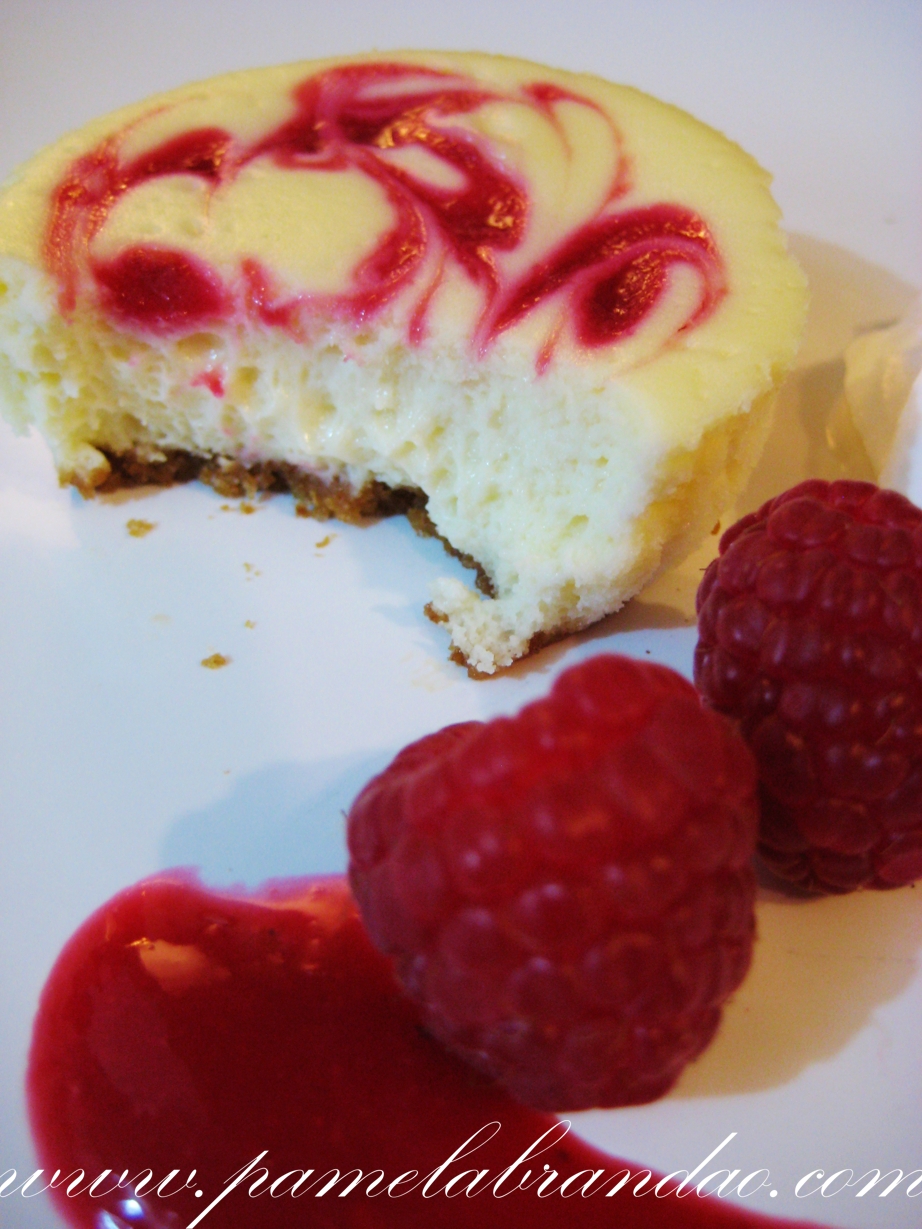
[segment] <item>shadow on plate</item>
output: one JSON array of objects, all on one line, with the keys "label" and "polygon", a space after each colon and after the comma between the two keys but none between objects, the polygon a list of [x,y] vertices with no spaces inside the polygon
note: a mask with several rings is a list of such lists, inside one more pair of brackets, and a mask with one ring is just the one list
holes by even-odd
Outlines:
[{"label": "shadow on plate", "polygon": [[[758,905],[759,939],[752,971],[726,1010],[723,1025],[712,1047],[686,1072],[672,1096],[681,1098],[746,1093],[784,1085],[809,1065],[836,1055],[868,1022],[876,1008],[900,994],[915,975],[922,945],[922,889],[860,893],[845,897],[819,899],[790,897],[762,888]],[[163,841],[161,866],[197,866],[206,884],[224,889],[237,884],[251,889],[268,879],[344,872],[347,862],[343,815],[366,781],[390,762],[390,751],[378,755],[346,757],[319,764],[286,763],[269,766],[238,781],[222,800],[178,819]]]},{"label": "shadow on plate", "polygon": [[787,896],[763,890],[757,906],[758,939],[752,971],[726,1010],[720,1032],[710,1049],[684,1073],[672,1097],[693,1097],[746,1093],[782,1086],[810,1065],[835,1056],[869,1022],[876,1008],[898,996],[916,975],[922,953],[922,891],[919,887],[887,892],[872,891],[819,899]]},{"label": "shadow on plate", "polygon": [[180,866],[197,867],[205,884],[222,889],[242,885],[250,890],[268,879],[345,872],[347,861],[343,815],[367,780],[385,767],[395,752],[382,752],[378,755],[344,757],[317,764],[283,763],[269,765],[235,782],[227,795],[209,806],[179,818],[167,833],[162,844],[160,862],[163,868]]},{"label": "shadow on plate", "polygon": [[803,343],[794,368],[779,390],[772,429],[759,464],[737,503],[737,516],[749,512],[777,494],[808,477],[875,480],[876,474],[850,416],[844,393],[844,352],[853,339],[873,328],[892,323],[905,312],[917,293],[899,278],[840,247],[806,236],[792,235],[790,247],[807,274],[811,296]]},{"label": "shadow on plate", "polygon": [[[758,907],[759,939],[752,971],[725,1014],[724,1024],[713,1046],[685,1074],[673,1095],[682,1097],[749,1092],[783,1085],[811,1064],[831,1057],[867,1024],[876,1007],[898,996],[916,974],[922,950],[922,889],[859,893],[843,897],[806,899],[763,889]],[[736,508],[740,516],[806,477],[875,479],[876,475],[852,423],[844,397],[844,349],[858,334],[898,319],[915,296],[915,291],[896,277],[841,248],[804,236],[792,236],[791,247],[809,276],[811,303],[803,347],[797,365],[779,391],[775,420],[763,456]],[[693,583],[689,560],[679,568]]]},{"label": "shadow on plate", "polygon": [[[667,604],[649,601],[637,596],[622,609],[581,632],[567,636],[517,661],[510,667],[500,673],[495,677],[523,678],[533,674],[548,674],[574,645],[587,645],[598,640],[608,639],[624,632],[670,630],[688,627],[693,621],[682,610]],[[611,652],[620,651],[619,644],[612,642],[599,647],[599,651]]]}]

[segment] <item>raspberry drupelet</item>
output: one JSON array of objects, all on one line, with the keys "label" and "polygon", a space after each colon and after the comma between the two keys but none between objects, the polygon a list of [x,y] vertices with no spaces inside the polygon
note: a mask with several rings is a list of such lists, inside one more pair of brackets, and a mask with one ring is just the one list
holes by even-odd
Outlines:
[{"label": "raspberry drupelet", "polygon": [[666,667],[602,655],[562,673],[548,697],[526,706],[516,717],[451,726],[408,747],[360,793],[348,817],[351,884],[372,940],[395,960],[398,975],[436,1037],[495,1077],[522,1102],[551,1111],[634,1104],[659,1098],[715,1035],[723,1004],[749,968],[754,934],[754,876],[750,863],[756,836],[756,772],[750,754],[729,721],[703,707],[692,685]]},{"label": "raspberry drupelet", "polygon": [[777,497],[727,531],[698,591],[699,637],[695,660],[695,680],[710,706],[736,718],[758,761],[762,804],[759,852],[775,874],[814,892],[840,893],[860,887],[894,888],[922,877],[922,512],[899,494],[862,482],[813,480]]}]

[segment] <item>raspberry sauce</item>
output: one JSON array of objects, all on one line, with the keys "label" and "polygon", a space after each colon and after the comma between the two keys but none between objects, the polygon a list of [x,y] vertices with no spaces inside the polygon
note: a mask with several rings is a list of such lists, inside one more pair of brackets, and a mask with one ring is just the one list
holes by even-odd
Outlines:
[{"label": "raspberry sauce", "polygon": [[[305,1224],[350,1229],[396,1226],[456,1229],[559,1229],[560,1224],[626,1229],[753,1229],[774,1223],[711,1198],[656,1196],[648,1170],[604,1155],[571,1136],[555,1118],[516,1105],[484,1078],[448,1054],[420,1029],[415,1009],[397,987],[387,961],[371,946],[342,879],[289,882],[244,899],[214,894],[182,872],[148,880],[121,893],[90,918],[66,945],[45,987],[35,1027],[27,1081],[32,1121],[40,1159],[57,1209],[75,1229],[180,1229],[199,1224],[226,1229],[290,1229]],[[596,1169],[598,1193],[589,1198],[585,1188]]]},{"label": "raspberry sauce", "polygon": [[[657,307],[673,264],[685,264],[698,275],[699,297],[677,331],[694,327],[710,314],[726,292],[720,254],[704,219],[678,204],[660,203],[618,212],[614,203],[629,192],[629,159],[611,119],[591,100],[539,81],[504,94],[455,75],[410,65],[363,63],[329,69],[300,83],[292,92],[293,114],[275,130],[246,146],[222,129],[204,128],[182,133],[124,163],[118,153],[127,131],[116,134],[73,163],[54,193],[45,244],[45,262],[58,281],[62,311],[71,312],[86,281],[100,309],[124,329],[161,336],[180,335],[238,313],[301,336],[300,319],[320,310],[357,321],[370,319],[403,290],[413,294],[407,333],[412,345],[426,339],[428,307],[448,263],[456,266],[481,290],[483,308],[471,343],[483,355],[499,335],[546,301],[559,302],[559,317],[535,360],[539,371],[545,368],[562,333],[586,349],[610,345],[634,332]],[[195,175],[214,192],[232,183],[240,169],[264,158],[294,174],[358,170],[380,185],[395,219],[374,250],[343,278],[348,289],[332,296],[301,292],[285,299],[271,293],[271,277],[243,252],[239,270],[221,275],[179,249],[142,244],[106,263],[93,259],[93,242],[119,199],[155,177]],[[554,248],[514,276],[506,271],[502,257],[520,247],[528,230],[531,205],[528,186],[483,138],[462,126],[458,119],[496,101],[524,104],[559,125],[555,107],[567,101],[603,114],[621,155],[605,201],[594,217],[561,236]],[[451,187],[413,173],[389,155],[414,147],[442,164]]]}]

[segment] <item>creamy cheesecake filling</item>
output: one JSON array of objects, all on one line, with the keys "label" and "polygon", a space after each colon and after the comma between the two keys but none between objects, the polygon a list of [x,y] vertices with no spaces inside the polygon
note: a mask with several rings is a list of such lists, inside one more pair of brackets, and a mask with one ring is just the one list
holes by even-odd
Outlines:
[{"label": "creamy cheesecake filling", "polygon": [[451,580],[439,583],[428,611],[451,630],[454,655],[487,674],[549,638],[587,625],[620,606],[654,572],[670,542],[716,516],[755,458],[770,391],[794,353],[804,307],[803,280],[785,249],[764,173],[730,142],[682,113],[622,87],[498,57],[409,55],[242,73],[172,93],[98,122],[34,159],[0,196],[0,387],[5,413],[22,428],[37,423],[52,446],[60,474],[88,492],[117,478],[190,476],[290,486],[318,511],[425,509],[432,527],[462,557],[479,565],[489,597]]}]

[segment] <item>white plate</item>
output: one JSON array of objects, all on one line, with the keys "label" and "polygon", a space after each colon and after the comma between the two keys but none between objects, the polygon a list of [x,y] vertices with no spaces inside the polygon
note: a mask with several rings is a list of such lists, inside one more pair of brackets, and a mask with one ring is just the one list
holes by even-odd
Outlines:
[{"label": "white plate", "polygon": [[[545,690],[560,668],[602,649],[651,656],[689,673],[695,634],[687,618],[699,570],[715,542],[589,635],[554,648],[502,678],[476,684],[446,661],[446,637],[421,616],[431,579],[458,567],[399,519],[364,530],[297,520],[283,497],[246,516],[201,486],[89,503],[58,487],[44,445],[0,432],[0,783],[4,837],[0,862],[0,1171],[34,1167],[20,1092],[30,1024],[41,985],[61,945],[83,918],[114,892],[161,867],[195,863],[215,885],[343,866],[341,813],[361,784],[405,742],[449,722],[513,710]],[[727,131],[776,172],[776,188],[812,279],[814,299],[808,345],[786,390],[769,453],[746,496],[750,504],[807,474],[866,473],[841,409],[842,353],[855,332],[897,316],[922,278],[922,122],[918,94],[922,12],[914,3],[619,3],[468,0],[463,6],[343,0],[325,7],[271,0],[144,6],[108,0],[44,4],[5,0],[0,15],[0,174],[69,127],[142,95],[232,67],[362,49],[427,45],[504,51],[629,81],[678,103]],[[777,1198],[759,1190],[748,1206],[834,1225],[907,1229],[919,1225],[922,1207],[904,1194],[795,1198],[795,1182],[809,1172],[922,1167],[922,972],[922,890],[805,903],[765,895],[759,905],[760,939],[754,971],[729,1010],[719,1040],[666,1100],[642,1109],[578,1116],[577,1129],[615,1153],[668,1170],[693,1167],[733,1131],[721,1163],[742,1171],[769,1168]],[[57,1224],[46,1202],[15,1197],[0,1204],[3,1225],[36,1229]],[[126,533],[129,517],[157,524],[143,540]],[[217,672],[198,664],[216,650],[233,660]]]}]

